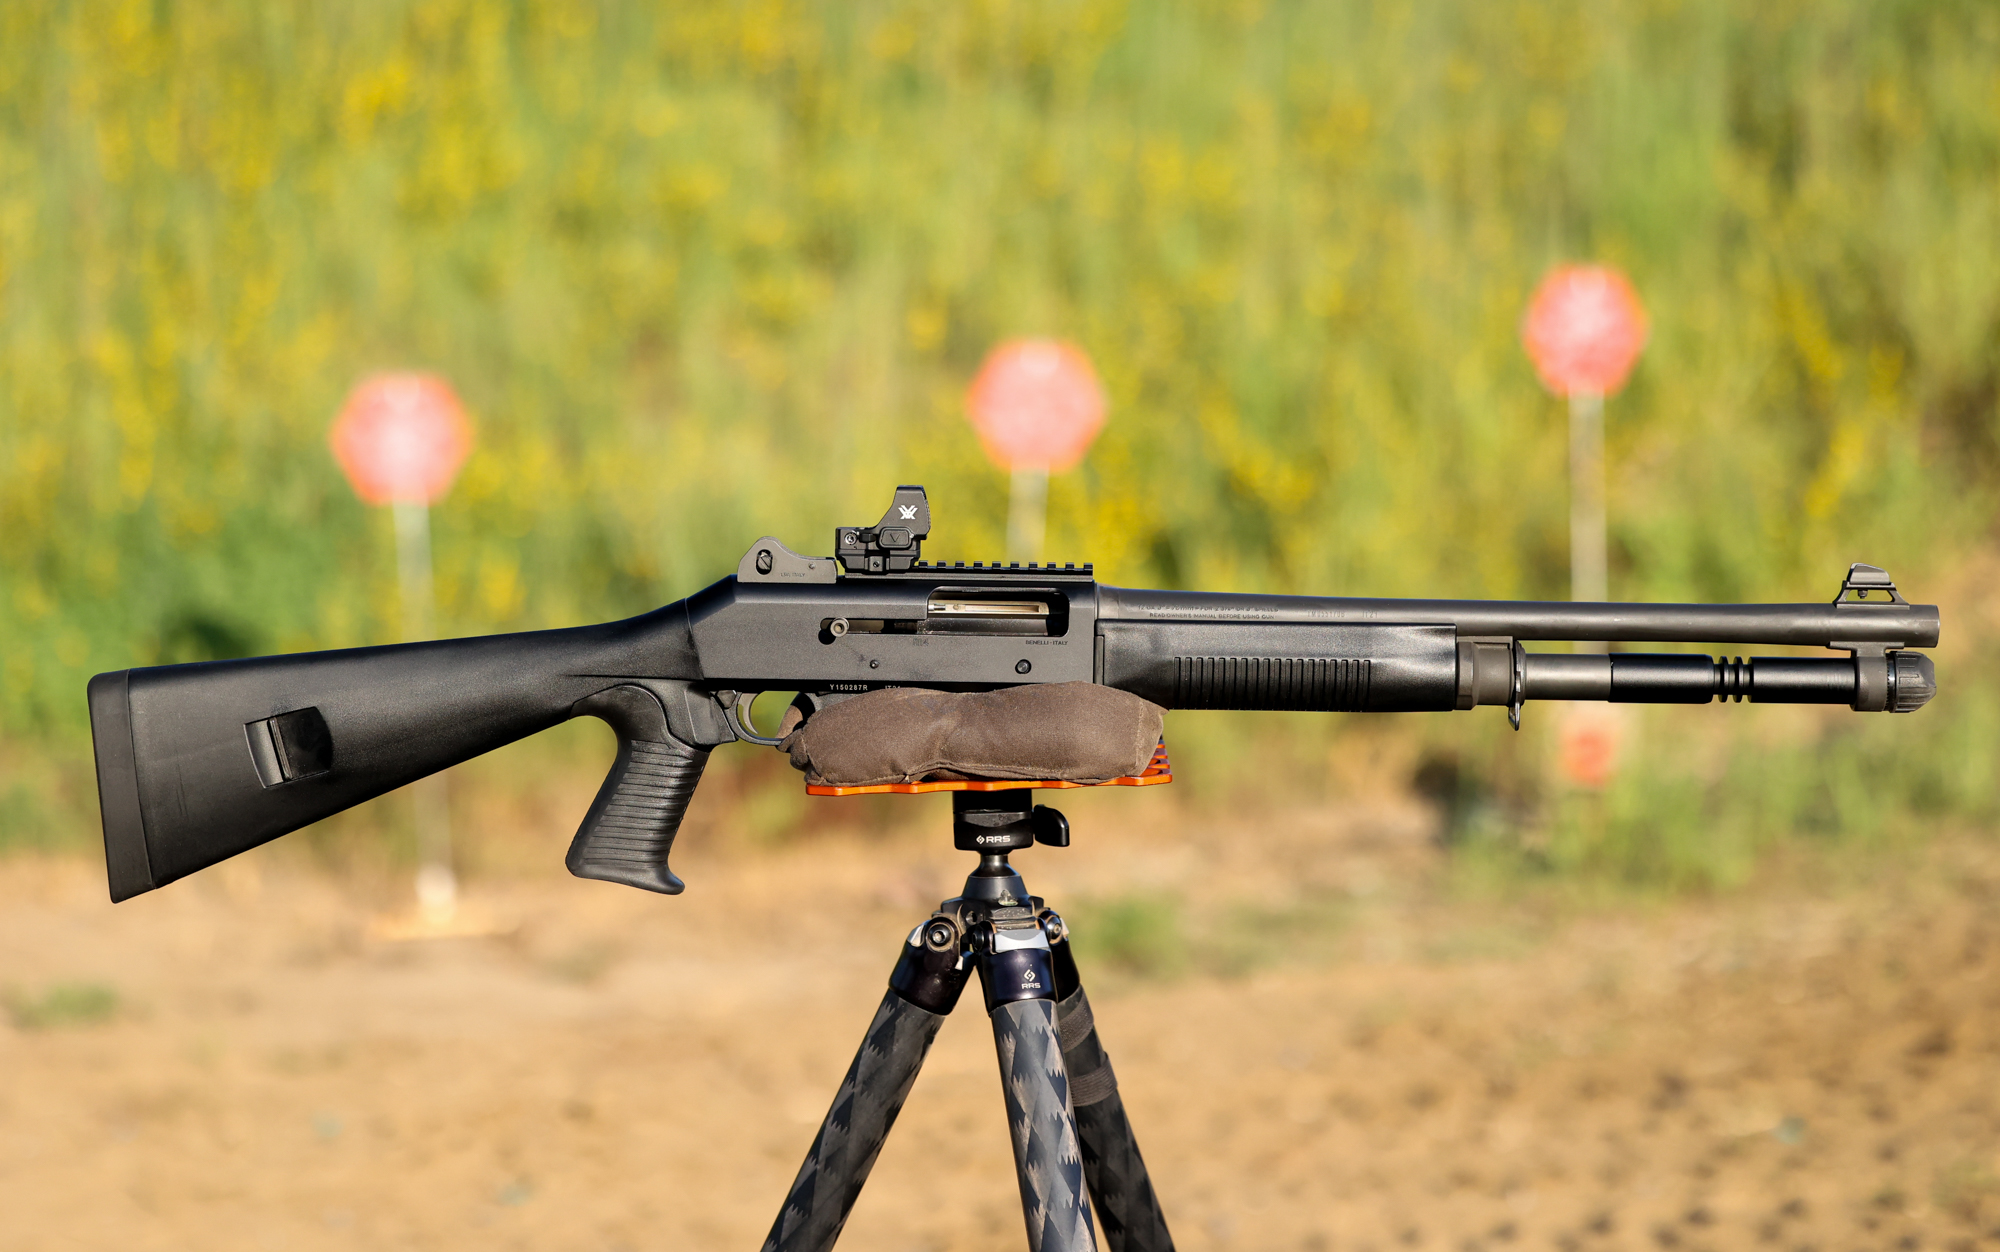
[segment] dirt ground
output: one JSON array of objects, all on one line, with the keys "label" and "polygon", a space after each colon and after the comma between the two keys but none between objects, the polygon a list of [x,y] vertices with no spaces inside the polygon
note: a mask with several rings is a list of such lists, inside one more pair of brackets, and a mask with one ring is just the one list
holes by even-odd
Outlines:
[{"label": "dirt ground", "polygon": [[[1161,799],[1078,798],[1076,846],[1017,858],[1031,887],[1107,937],[1083,953],[1099,1024],[1182,1249],[2000,1251],[2000,849],[1988,841],[1942,841],[1920,858],[1782,869],[1758,889],[1719,900],[1618,907],[1470,898],[1450,887],[1423,813],[1391,806],[1342,820],[1311,812],[1236,824],[1193,823]],[[939,835],[795,842],[776,851],[716,850],[687,843],[675,900],[566,877],[553,839],[543,872],[490,875],[471,886],[468,909],[491,933],[407,941],[383,935],[381,888],[317,871],[275,849],[113,908],[95,866],[74,859],[0,861],[0,1249],[754,1249],[879,996],[897,943],[970,861]],[[1024,1246],[990,1037],[971,994],[943,1032],[841,1246],[889,1252]]]}]

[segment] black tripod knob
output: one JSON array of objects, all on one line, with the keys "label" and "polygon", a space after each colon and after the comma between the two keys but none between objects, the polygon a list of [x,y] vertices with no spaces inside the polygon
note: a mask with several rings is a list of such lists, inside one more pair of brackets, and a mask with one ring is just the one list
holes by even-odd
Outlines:
[{"label": "black tripod knob", "polygon": [[1032,819],[1035,841],[1046,846],[1067,847],[1070,842],[1070,830],[1066,817],[1058,810],[1045,806],[1035,806],[1032,811]]}]

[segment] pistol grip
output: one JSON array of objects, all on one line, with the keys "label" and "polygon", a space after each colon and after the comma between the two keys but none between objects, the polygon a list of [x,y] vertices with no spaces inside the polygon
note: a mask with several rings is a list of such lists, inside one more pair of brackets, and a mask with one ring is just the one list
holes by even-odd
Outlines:
[{"label": "pistol grip", "polygon": [[624,884],[666,894],[679,894],[685,885],[667,866],[672,844],[710,753],[682,742],[670,734],[664,709],[653,694],[637,685],[614,686],[575,703],[572,712],[600,717],[618,735],[618,756],[578,830],[565,861],[575,876]]}]

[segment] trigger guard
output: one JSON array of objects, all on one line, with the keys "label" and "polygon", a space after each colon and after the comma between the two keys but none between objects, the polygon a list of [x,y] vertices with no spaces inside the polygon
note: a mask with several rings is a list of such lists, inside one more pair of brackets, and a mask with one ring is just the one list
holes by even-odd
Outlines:
[{"label": "trigger guard", "polygon": [[745,692],[738,694],[734,702],[724,706],[724,712],[732,730],[741,741],[769,747],[779,747],[784,741],[783,737],[774,738],[758,735],[751,729],[750,708],[759,692]]}]

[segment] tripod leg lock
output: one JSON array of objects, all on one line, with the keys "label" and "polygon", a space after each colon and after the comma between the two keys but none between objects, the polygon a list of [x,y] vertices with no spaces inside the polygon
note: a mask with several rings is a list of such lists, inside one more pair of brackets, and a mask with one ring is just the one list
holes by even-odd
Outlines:
[{"label": "tripod leg lock", "polygon": [[970,976],[970,963],[962,930],[953,915],[941,912],[914,928],[903,947],[889,980],[890,989],[905,1002],[941,1016],[948,1015],[955,1006]]},{"label": "tripod leg lock", "polygon": [[1057,991],[1048,938],[1029,907],[1016,906],[993,909],[986,923],[976,927],[973,947],[989,1014],[1003,1004],[1029,1000],[1055,1000]]}]

